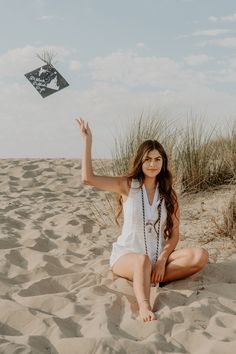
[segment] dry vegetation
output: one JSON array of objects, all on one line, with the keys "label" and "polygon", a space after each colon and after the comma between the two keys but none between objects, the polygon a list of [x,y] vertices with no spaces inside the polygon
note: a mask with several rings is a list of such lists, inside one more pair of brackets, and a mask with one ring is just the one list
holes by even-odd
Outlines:
[{"label": "dry vegetation", "polygon": [[[224,184],[236,185],[236,124],[230,127],[227,134],[219,133],[216,128],[211,130],[207,130],[201,120],[197,119],[187,124],[184,129],[179,130],[171,123],[163,119],[161,115],[144,117],[143,113],[139,118],[132,121],[128,129],[114,139],[114,146],[110,163],[105,163],[101,160],[96,160],[96,173],[104,175],[123,175],[127,173],[131,162],[139,145],[146,139],[156,139],[164,146],[169,158],[169,166],[172,171],[174,178],[174,186],[180,195],[184,195],[201,191]],[[97,221],[100,225],[105,227],[106,224],[116,224],[115,219],[115,208],[117,201],[117,195],[112,195],[105,192],[105,201],[103,206],[99,206],[93,205],[91,208]],[[213,224],[221,235],[233,238],[235,237],[235,194],[230,203],[222,213],[222,221],[213,221]]]},{"label": "dry vegetation", "polygon": [[216,220],[216,218],[213,218],[213,224],[214,222],[216,232],[219,237],[224,237],[232,239],[233,242],[236,243],[236,192],[234,192],[228,204],[222,211],[222,220],[220,221]]}]

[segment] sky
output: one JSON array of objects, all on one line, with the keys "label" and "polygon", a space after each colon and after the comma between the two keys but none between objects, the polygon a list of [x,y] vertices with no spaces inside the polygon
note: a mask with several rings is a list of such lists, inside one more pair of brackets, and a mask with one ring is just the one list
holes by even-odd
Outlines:
[{"label": "sky", "polygon": [[[82,117],[89,123],[93,135],[92,158],[110,158],[116,135],[127,128],[129,122],[140,115],[161,114],[178,126],[185,124],[187,118],[203,117],[207,127],[217,126],[221,129],[236,119],[236,0],[39,0],[0,0],[0,158],[82,158],[83,140],[75,118]],[[54,65],[69,83],[69,87],[43,99],[23,75],[43,65],[42,61],[36,56],[44,50],[53,50],[56,54]]]}]

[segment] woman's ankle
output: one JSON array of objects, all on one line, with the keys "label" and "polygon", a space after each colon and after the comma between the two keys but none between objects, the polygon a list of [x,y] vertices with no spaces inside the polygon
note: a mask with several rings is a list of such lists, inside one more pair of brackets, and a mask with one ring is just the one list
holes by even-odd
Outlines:
[{"label": "woman's ankle", "polygon": [[148,299],[144,299],[138,302],[139,308],[143,307],[150,308],[151,307],[150,304],[150,300]]}]

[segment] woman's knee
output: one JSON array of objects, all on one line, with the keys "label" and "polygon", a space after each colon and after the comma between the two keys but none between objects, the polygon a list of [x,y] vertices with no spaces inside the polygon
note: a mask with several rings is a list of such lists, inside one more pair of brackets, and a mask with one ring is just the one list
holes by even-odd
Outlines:
[{"label": "woman's knee", "polygon": [[199,270],[203,268],[206,264],[208,262],[209,256],[208,251],[206,249],[202,248],[196,248],[194,249],[193,260],[193,265],[199,269]]},{"label": "woman's knee", "polygon": [[131,253],[123,255],[119,258],[113,266],[112,269],[113,274],[123,277],[129,280],[133,280],[133,275],[135,271],[140,269],[141,268],[149,269],[151,271],[152,266],[149,257],[144,254],[136,253]]}]

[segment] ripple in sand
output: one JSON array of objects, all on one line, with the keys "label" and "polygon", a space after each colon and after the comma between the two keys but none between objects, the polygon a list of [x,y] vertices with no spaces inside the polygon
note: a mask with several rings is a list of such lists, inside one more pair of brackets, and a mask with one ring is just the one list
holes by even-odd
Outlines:
[{"label": "ripple in sand", "polygon": [[28,345],[32,348],[32,352],[30,353],[41,354],[58,354],[58,352],[55,348],[54,346],[49,339],[44,336],[34,335],[36,336],[30,335],[28,341]]},{"label": "ripple in sand", "polygon": [[61,338],[67,338],[82,337],[82,335],[80,331],[81,327],[77,322],[78,321],[73,320],[73,317],[67,318],[63,318],[53,317],[55,318],[50,318],[45,320],[48,326],[52,327],[51,328],[56,326],[56,327],[53,332],[57,331],[58,332],[57,336]]},{"label": "ripple in sand", "polygon": [[39,166],[38,164],[31,164],[33,163],[23,166],[22,167],[23,170],[28,170],[26,171],[30,170],[34,170],[40,167]]},{"label": "ripple in sand", "polygon": [[80,224],[80,222],[77,218],[77,220],[75,219],[73,219],[69,221],[68,220],[67,225],[69,225],[76,226]]},{"label": "ripple in sand", "polygon": [[[0,302],[0,319],[1,323],[7,322],[7,326],[12,329],[18,332],[22,335],[23,334],[31,334],[34,332],[40,334],[45,333],[46,327],[44,323],[40,319],[33,315],[31,311],[20,304],[16,303],[17,302],[1,299]],[[5,311],[6,307],[8,310],[7,312]]]},{"label": "ripple in sand", "polygon": [[46,213],[41,213],[43,214],[39,216],[36,221],[38,222],[42,222],[48,219],[49,218],[53,217],[57,214],[53,213],[48,213],[44,212]]},{"label": "ripple in sand", "polygon": [[25,223],[22,222],[13,218],[9,217],[5,217],[4,215],[0,215],[0,224],[5,224],[4,226],[8,228],[10,232],[10,228],[11,229],[23,230],[25,227]]},{"label": "ripple in sand", "polygon": [[51,278],[47,278],[39,281],[33,284],[26,289],[21,290],[18,294],[18,295],[23,297],[34,296],[45,294],[53,294],[58,293],[67,292],[67,289],[63,286],[62,286],[55,280]]},{"label": "ripple in sand", "polygon": [[69,234],[65,239],[65,241],[66,241],[70,243],[75,243],[80,244],[81,242],[80,238],[79,240],[79,235],[75,234],[71,234],[73,233]]},{"label": "ripple in sand", "polygon": [[22,334],[23,333],[11,327],[6,324],[5,324],[0,321],[0,335],[15,336],[21,336]]},{"label": "ripple in sand", "polygon": [[9,251],[11,252],[4,257],[10,262],[10,263],[22,268],[27,269],[28,263],[26,259],[21,255],[21,251],[17,250],[12,250],[13,251]]},{"label": "ripple in sand", "polygon": [[48,229],[44,230],[45,235],[50,238],[55,239],[57,239],[61,237],[61,236],[55,233],[54,230],[53,230]]},{"label": "ripple in sand", "polygon": [[9,237],[0,239],[0,249],[7,249],[16,248],[21,246],[15,238],[11,238],[9,235]]},{"label": "ripple in sand", "polygon": [[94,222],[90,221],[88,224],[88,222],[85,224],[83,224],[83,233],[90,233],[94,230],[93,229]]},{"label": "ripple in sand", "polygon": [[38,172],[30,171],[25,172],[22,176],[22,178],[28,179],[29,178],[34,178],[38,177]]},{"label": "ripple in sand", "polygon": [[53,242],[47,238],[45,237],[40,237],[42,238],[38,239],[33,247],[28,247],[34,250],[36,250],[42,252],[48,252],[56,248],[58,248],[58,246]]},{"label": "ripple in sand", "polygon": [[18,177],[13,176],[9,176],[9,179],[12,181],[16,181],[20,182],[20,178]]}]

